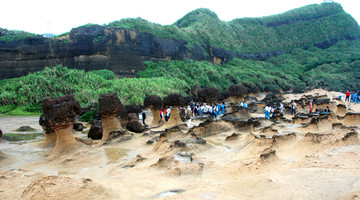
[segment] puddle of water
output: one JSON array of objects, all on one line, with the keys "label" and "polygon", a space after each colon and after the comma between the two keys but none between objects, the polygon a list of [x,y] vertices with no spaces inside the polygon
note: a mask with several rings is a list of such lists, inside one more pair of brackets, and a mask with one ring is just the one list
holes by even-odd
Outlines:
[{"label": "puddle of water", "polygon": [[179,190],[171,190],[160,193],[157,195],[156,196],[157,198],[169,196],[184,192],[186,190],[177,189]]},{"label": "puddle of water", "polygon": [[127,156],[127,154],[129,150],[124,148],[105,148],[105,152],[107,157],[109,161],[108,162],[109,164],[114,163],[116,163],[118,160],[119,159],[123,157]]},{"label": "puddle of water", "polygon": [[18,169],[23,167],[23,166],[33,162],[44,157],[44,154],[45,150],[41,148],[38,148],[34,147],[32,143],[28,141],[25,141],[11,142],[6,141],[0,144],[0,151],[10,157],[14,159],[15,162],[12,162],[5,166],[1,167],[1,169]]}]

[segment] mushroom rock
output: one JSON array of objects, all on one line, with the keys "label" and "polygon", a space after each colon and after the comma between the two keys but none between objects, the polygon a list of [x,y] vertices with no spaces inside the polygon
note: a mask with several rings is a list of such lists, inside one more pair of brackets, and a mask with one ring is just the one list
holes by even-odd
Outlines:
[{"label": "mushroom rock", "polygon": [[99,100],[99,113],[101,118],[103,130],[103,135],[101,140],[97,146],[101,146],[106,141],[109,136],[110,131],[122,130],[122,128],[119,119],[117,118],[117,114],[122,110],[123,106],[116,94],[113,92],[109,93],[100,95]]},{"label": "mushroom rock", "polygon": [[165,122],[163,120],[160,116],[160,112],[163,107],[163,101],[161,98],[161,97],[155,95],[146,96],[146,97],[144,101],[144,105],[150,108],[151,112],[152,112],[153,118],[152,123],[151,121],[150,126],[154,126],[159,125]]},{"label": "mushroom rock", "polygon": [[216,103],[219,95],[219,92],[217,88],[213,87],[208,87],[210,88],[205,88],[201,89],[198,93],[198,95],[200,99],[200,101],[208,103]]},{"label": "mushroom rock", "polygon": [[82,144],[76,141],[73,135],[73,125],[75,121],[76,117],[80,112],[81,108],[79,102],[71,95],[66,95],[61,97],[55,98],[50,98],[48,97],[43,100],[42,105],[43,117],[48,120],[49,124],[55,131],[56,137],[56,141],[55,146],[51,155],[49,156],[52,158],[71,152]]},{"label": "mushroom rock", "polygon": [[244,97],[246,93],[247,95],[247,90],[244,85],[231,85],[228,90],[230,94],[231,97],[233,97],[233,103],[239,103],[240,99],[242,101],[244,101]]},{"label": "mushroom rock", "polygon": [[56,136],[55,132],[54,127],[52,127],[49,121],[49,120],[46,119],[43,114],[42,114],[39,119],[39,125],[44,129],[45,137],[42,143],[40,144],[44,147],[54,147],[56,143]]},{"label": "mushroom rock", "polygon": [[[180,118],[178,106],[183,106],[184,99],[182,95],[178,93],[174,93],[164,98],[164,105],[167,106],[172,106],[173,108],[171,111],[170,118],[167,123],[169,127],[177,124],[182,123],[181,116]],[[165,113],[164,114],[165,116]]]}]

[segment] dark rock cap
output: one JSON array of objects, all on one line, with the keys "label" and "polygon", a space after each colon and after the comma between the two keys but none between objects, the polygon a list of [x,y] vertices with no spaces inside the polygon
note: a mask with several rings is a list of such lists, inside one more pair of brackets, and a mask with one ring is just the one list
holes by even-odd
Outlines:
[{"label": "dark rock cap", "polygon": [[63,124],[69,122],[75,122],[75,120],[76,116],[80,113],[81,109],[79,102],[71,95],[66,95],[61,97],[55,98],[46,97],[43,101],[42,104],[42,109],[43,113],[42,116],[46,119],[44,120],[48,120],[49,124],[53,127],[58,124]]},{"label": "dark rock cap", "polygon": [[209,88],[204,88],[199,91],[198,94],[199,97],[202,102],[212,103],[217,101],[218,95],[219,97],[219,92],[217,88],[213,87],[207,87]]},{"label": "dark rock cap", "polygon": [[147,95],[144,101],[144,105],[147,107],[153,106],[154,109],[162,109],[163,105],[163,101],[162,98],[156,95],[149,95],[148,97]]},{"label": "dark rock cap", "polygon": [[110,92],[112,93],[105,94],[101,94],[99,98],[99,114],[102,116],[116,115],[117,114],[122,110],[123,106],[115,92]]},{"label": "dark rock cap", "polygon": [[184,100],[183,96],[179,93],[174,93],[164,98],[164,105],[167,106],[183,106]]},{"label": "dark rock cap", "polygon": [[244,96],[247,92],[247,90],[244,85],[231,85],[228,90],[229,90],[231,96],[240,97],[244,97]]}]

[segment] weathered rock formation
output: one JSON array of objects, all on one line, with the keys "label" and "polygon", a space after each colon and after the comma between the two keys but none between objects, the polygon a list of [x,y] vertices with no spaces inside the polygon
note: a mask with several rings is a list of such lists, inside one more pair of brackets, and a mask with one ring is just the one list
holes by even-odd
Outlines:
[{"label": "weathered rock formation", "polygon": [[80,143],[76,141],[73,135],[73,125],[75,121],[76,117],[80,112],[81,108],[79,102],[71,95],[67,95],[62,97],[54,98],[50,98],[48,97],[43,100],[42,105],[43,116],[48,122],[50,127],[55,130],[56,136],[56,143],[52,153],[50,157],[53,158],[71,152],[78,147]]},{"label": "weathered rock formation", "polygon": [[[203,54],[204,47],[198,46],[191,48],[186,47],[187,42],[182,40],[175,40],[159,38],[149,33],[125,29],[107,28],[99,25],[95,25],[90,27],[80,27],[72,29],[69,35],[63,38],[51,39],[44,38],[40,36],[18,41],[6,42],[0,42],[0,79],[17,77],[43,69],[46,66],[53,66],[61,64],[70,68],[75,68],[88,70],[105,69],[112,70],[117,76],[135,76],[137,72],[144,69],[143,61],[150,60],[182,60],[186,59],[205,60],[211,60],[210,54]],[[213,51],[214,57],[217,51]],[[210,52],[210,48],[205,50]]]},{"label": "weathered rock formation", "polygon": [[99,140],[103,137],[102,136],[103,131],[102,124],[101,120],[96,120],[96,119],[91,122],[91,126],[89,131],[88,134],[88,138],[90,138],[94,140]]},{"label": "weathered rock formation", "polygon": [[152,123],[151,121],[150,126],[153,126],[158,125],[164,123],[163,119],[161,118],[160,117],[160,112],[163,107],[163,101],[161,98],[161,97],[154,95],[146,96],[146,97],[144,101],[144,105],[150,108],[150,109],[152,113],[153,117]]},{"label": "weathered rock formation", "polygon": [[170,118],[168,122],[167,123],[169,126],[178,124],[183,122],[182,121],[181,118],[179,114],[179,106],[183,106],[184,99],[182,95],[178,93],[174,93],[164,98],[164,105],[167,106],[172,106]]},{"label": "weathered rock formation", "polygon": [[106,141],[109,136],[109,133],[113,131],[120,130],[122,129],[120,122],[117,117],[117,114],[122,110],[123,106],[116,94],[112,92],[112,93],[100,95],[99,100],[99,113],[101,117],[102,124],[103,130],[103,135],[101,140],[98,145],[100,146]]},{"label": "weathered rock formation", "polygon": [[208,87],[210,88],[204,88],[199,91],[198,94],[200,101],[204,103],[216,103],[218,99],[219,92],[217,88],[213,87]]},{"label": "weathered rock formation", "polygon": [[51,126],[49,120],[48,120],[43,116],[45,115],[41,115],[39,119],[39,123],[42,128],[44,129],[45,137],[42,143],[40,144],[44,147],[54,147],[56,143],[56,136],[55,131],[53,126]]},{"label": "weathered rock formation", "polygon": [[228,89],[231,97],[233,98],[233,103],[239,103],[240,101],[244,101],[244,97],[247,93],[247,90],[244,85],[231,85]]},{"label": "weathered rock formation", "polygon": [[144,127],[143,126],[139,121],[137,114],[133,113],[130,113],[128,116],[128,122],[126,126],[126,129],[130,131],[138,133],[142,133],[144,131]]},{"label": "weathered rock formation", "polygon": [[55,200],[68,199],[86,200],[105,199],[111,199],[110,190],[95,182],[90,179],[77,179],[68,177],[58,176],[47,176],[35,181],[30,184],[23,192],[20,198],[25,200],[36,199],[45,199],[50,198]]}]

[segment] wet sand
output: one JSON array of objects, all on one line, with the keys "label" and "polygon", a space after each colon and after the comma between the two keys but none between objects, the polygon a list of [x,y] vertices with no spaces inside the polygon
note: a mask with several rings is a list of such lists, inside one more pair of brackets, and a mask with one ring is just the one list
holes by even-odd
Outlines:
[{"label": "wet sand", "polygon": [[[348,134],[359,131],[357,127],[341,126],[333,126],[332,124],[346,122],[335,117],[322,120],[317,124],[305,126],[300,123],[292,123],[290,115],[286,115],[287,121],[273,121],[261,119],[259,127],[240,129],[225,121],[216,121],[195,129],[206,119],[194,119],[188,124],[205,140],[207,144],[186,143],[185,147],[175,146],[170,141],[187,141],[191,139],[186,133],[189,129],[184,123],[181,129],[167,135],[166,140],[147,144],[148,141],[160,135],[162,127],[155,128],[146,135],[134,133],[133,139],[118,143],[112,143],[99,147],[88,146],[80,149],[70,155],[65,155],[55,160],[47,160],[51,150],[38,147],[43,137],[39,137],[31,141],[21,142],[1,141],[0,149],[0,199],[45,199],[51,195],[52,199],[61,199],[65,197],[75,199],[265,199],[358,199],[360,194],[360,142],[357,134]],[[1,128],[4,133],[9,133],[23,125],[28,125],[41,132],[41,128],[34,117],[2,117],[0,121]],[[338,93],[321,90],[312,90],[308,94],[328,95],[330,98],[337,97]],[[360,112],[360,105],[344,103],[349,111]],[[301,98],[302,94],[297,95],[284,95],[287,101]],[[86,138],[86,134],[75,132],[73,136]],[[264,115],[260,112],[250,114],[252,118]],[[233,138],[225,139],[236,132]],[[151,116],[146,121],[151,123]]]}]

